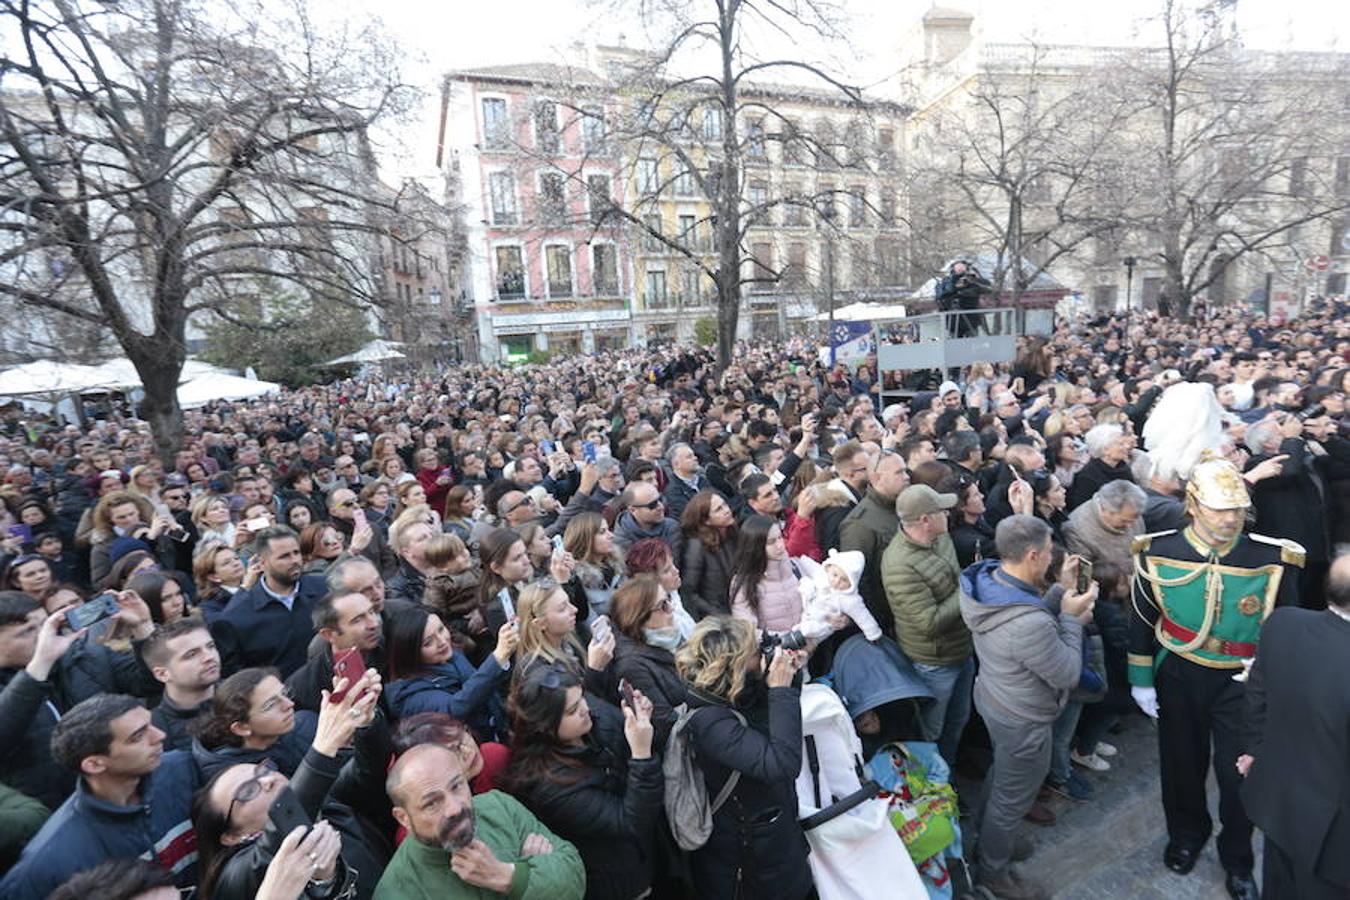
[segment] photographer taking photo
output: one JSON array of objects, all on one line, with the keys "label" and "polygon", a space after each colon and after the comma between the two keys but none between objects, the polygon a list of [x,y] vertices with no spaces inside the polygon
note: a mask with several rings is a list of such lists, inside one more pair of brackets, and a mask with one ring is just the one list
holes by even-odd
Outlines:
[{"label": "photographer taking photo", "polygon": [[721,615],[702,619],[675,657],[678,671],[688,684],[688,703],[691,714],[707,707],[709,711],[689,717],[686,730],[710,797],[716,797],[731,777],[739,779],[727,800],[712,815],[713,830],[706,843],[690,855],[695,894],[702,896],[801,900],[813,891],[806,839],[798,823],[794,783],[801,766],[802,730],[799,687],[794,677],[806,658],[805,653],[777,648],[769,660],[761,655],[755,628],[750,622]]}]

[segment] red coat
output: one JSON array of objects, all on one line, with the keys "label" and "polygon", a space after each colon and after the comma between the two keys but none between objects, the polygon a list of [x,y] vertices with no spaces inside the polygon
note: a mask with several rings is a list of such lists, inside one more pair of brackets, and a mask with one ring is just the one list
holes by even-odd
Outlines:
[{"label": "red coat", "polygon": [[426,493],[428,503],[435,512],[443,515],[444,511],[445,497],[453,483],[441,484],[436,483],[443,469],[436,469],[419,469],[416,473],[416,477]]},{"label": "red coat", "polygon": [[814,517],[806,518],[801,517],[792,508],[785,509],[786,521],[784,536],[787,552],[790,557],[806,556],[818,562],[822,561],[824,555],[817,538]]}]

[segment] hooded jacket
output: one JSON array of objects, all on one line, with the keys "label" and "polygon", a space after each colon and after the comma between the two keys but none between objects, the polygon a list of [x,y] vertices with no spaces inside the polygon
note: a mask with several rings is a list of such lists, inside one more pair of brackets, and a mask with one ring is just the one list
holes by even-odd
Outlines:
[{"label": "hooded jacket", "polygon": [[1051,724],[1066,704],[1071,690],[1079,684],[1082,667],[1082,626],[1075,617],[1058,611],[1063,588],[1055,584],[1042,597],[1033,587],[1002,570],[998,560],[986,560],[970,566],[961,575],[961,613],[971,632],[980,665],[973,696],[981,714],[1015,722]]}]

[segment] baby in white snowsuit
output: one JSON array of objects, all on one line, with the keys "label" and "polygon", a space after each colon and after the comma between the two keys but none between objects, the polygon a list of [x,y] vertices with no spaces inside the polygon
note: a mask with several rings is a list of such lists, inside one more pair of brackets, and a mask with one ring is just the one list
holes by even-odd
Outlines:
[{"label": "baby in white snowsuit", "polygon": [[882,633],[878,624],[856,589],[866,561],[861,551],[838,551],[832,549],[822,564],[805,557],[796,560],[805,571],[805,577],[800,579],[798,587],[803,603],[803,616],[796,628],[807,638],[821,640],[835,631],[829,619],[843,613],[860,628],[870,642],[879,639]]}]

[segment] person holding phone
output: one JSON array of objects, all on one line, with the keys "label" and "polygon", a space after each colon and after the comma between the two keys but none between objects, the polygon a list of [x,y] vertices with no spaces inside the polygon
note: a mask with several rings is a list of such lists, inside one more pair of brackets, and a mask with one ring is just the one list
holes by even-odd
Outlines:
[{"label": "person holding phone", "polygon": [[696,896],[735,897],[738,883],[742,896],[802,900],[814,890],[806,839],[797,820],[798,803],[794,785],[802,763],[802,730],[800,690],[795,676],[807,658],[802,652],[776,649],[770,658],[763,657],[755,627],[745,620],[714,615],[699,622],[692,635],[676,654],[676,668],[689,686],[688,704],[692,715],[687,726],[698,767],[703,771],[710,799],[716,796],[733,771],[741,774],[731,797],[713,816],[713,830],[706,844],[689,856]]},{"label": "person holding phone", "polygon": [[[210,900],[254,900],[266,875],[267,868],[291,834],[303,826],[313,838],[305,895],[316,900],[346,896],[354,883],[361,896],[370,896],[385,861],[375,856],[366,845],[360,824],[350,809],[327,798],[341,769],[338,753],[352,743],[358,730],[372,723],[381,689],[380,675],[368,669],[354,685],[341,677],[332,684],[333,693],[326,692],[313,741],[291,779],[279,772],[269,759],[221,768],[196,795],[191,816],[196,833],[200,868],[199,895]],[[341,691],[341,701],[331,699]]]},{"label": "person holding phone", "polygon": [[562,667],[538,666],[513,685],[509,704],[513,732],[512,761],[504,780],[513,794],[553,832],[575,845],[586,870],[586,900],[631,900],[652,889],[655,878],[664,782],[660,758],[653,750],[652,703],[638,690],[622,703],[622,719],[603,706],[592,713],[581,682],[573,671]]},{"label": "person holding phone", "polygon": [[389,710],[395,719],[423,712],[444,712],[464,721],[486,740],[505,733],[506,721],[498,690],[504,685],[519,638],[519,629],[513,620],[500,627],[493,652],[476,668],[453,644],[450,632],[437,614],[419,606],[400,604],[390,609],[385,641],[389,680],[387,696]]}]

